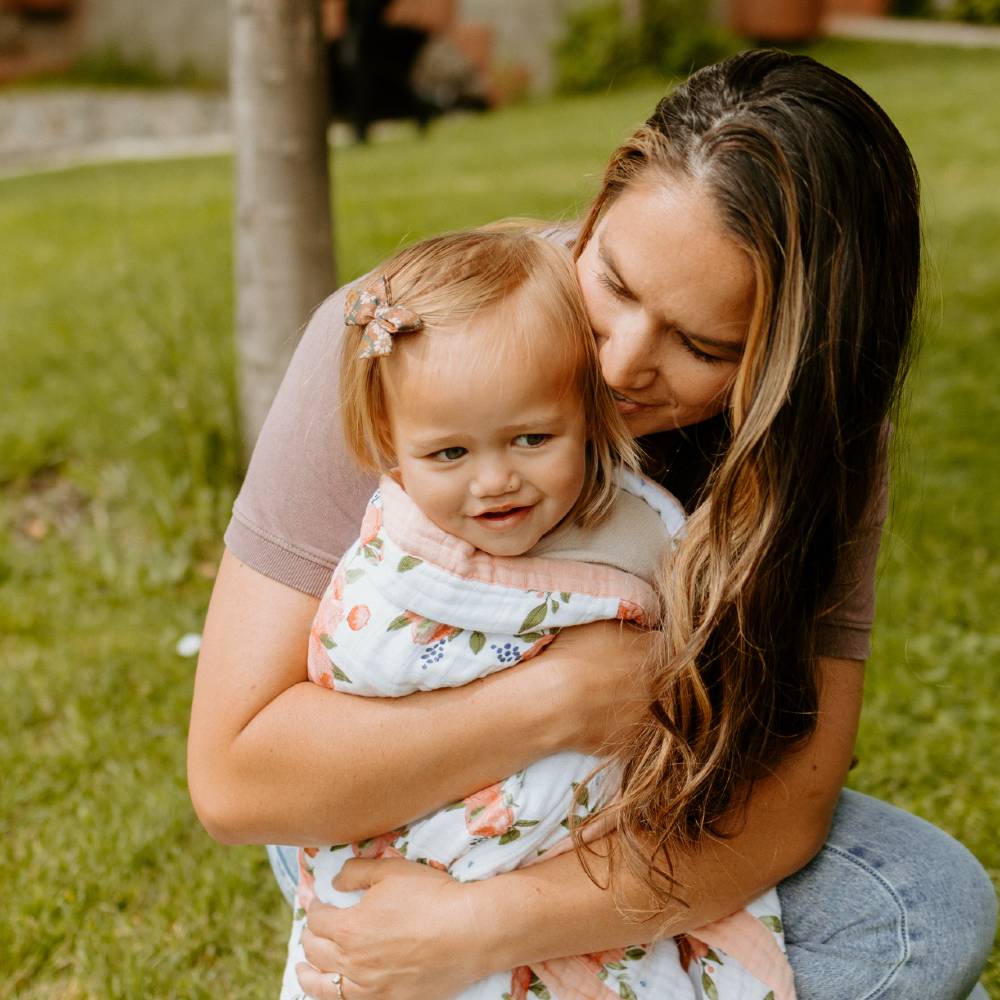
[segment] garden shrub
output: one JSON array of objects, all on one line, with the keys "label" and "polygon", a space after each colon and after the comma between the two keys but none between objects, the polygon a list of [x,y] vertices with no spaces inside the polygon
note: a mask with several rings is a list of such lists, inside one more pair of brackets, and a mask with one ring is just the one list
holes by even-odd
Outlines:
[{"label": "garden shrub", "polygon": [[555,48],[558,89],[563,92],[591,92],[630,82],[638,75],[651,72],[668,77],[682,76],[740,50],[744,44],[729,32],[708,20],[702,3],[692,0],[643,0],[639,25],[633,26],[623,23],[619,2],[612,0],[574,12],[567,17],[563,34]]}]

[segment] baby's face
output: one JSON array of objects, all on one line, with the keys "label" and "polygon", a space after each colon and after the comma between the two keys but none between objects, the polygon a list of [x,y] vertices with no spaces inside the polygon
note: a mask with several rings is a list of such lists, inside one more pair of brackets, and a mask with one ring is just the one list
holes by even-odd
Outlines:
[{"label": "baby's face", "polygon": [[524,364],[515,368],[490,362],[505,352],[492,353],[483,339],[493,335],[489,330],[475,332],[476,348],[469,358],[461,349],[469,344],[468,334],[419,335],[393,361],[393,374],[388,384],[391,431],[402,487],[425,515],[440,528],[495,556],[518,556],[528,551],[570,511],[581,492],[585,473],[586,420],[581,401],[569,375],[556,365]]}]

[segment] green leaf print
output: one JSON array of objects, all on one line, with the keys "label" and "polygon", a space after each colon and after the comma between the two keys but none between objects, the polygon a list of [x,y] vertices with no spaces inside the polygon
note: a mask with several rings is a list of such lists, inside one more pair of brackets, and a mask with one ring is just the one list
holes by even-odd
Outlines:
[{"label": "green leaf print", "polygon": [[589,790],[586,784],[573,783],[574,795],[574,799],[577,804],[587,807],[589,803]]},{"label": "green leaf print", "polygon": [[483,632],[475,631],[470,634],[469,643],[472,652],[477,655],[483,648],[487,639]]},{"label": "green leaf print", "polygon": [[409,555],[405,555],[400,560],[397,566],[397,572],[403,573],[411,570],[422,563],[423,560]]},{"label": "green leaf print", "polygon": [[721,966],[725,964],[723,960],[719,956],[713,949],[709,948],[707,952],[705,957],[709,960]]},{"label": "green leaf print", "polygon": [[539,821],[537,820],[518,820],[514,825],[521,828],[534,827],[532,826],[538,825]]},{"label": "green leaf print", "polygon": [[319,636],[322,645],[327,649],[331,649],[336,647],[336,644],[329,634],[324,633]]},{"label": "green leaf print", "polygon": [[759,919],[771,932],[780,933],[783,931],[783,925],[781,919],[775,915],[760,916]]},{"label": "green leaf print", "polygon": [[535,629],[544,620],[547,610],[547,601],[529,611],[529,613],[516,633],[520,636],[524,633]]},{"label": "green leaf print", "polygon": [[551,995],[549,991],[542,981],[537,976],[533,971],[532,974],[532,979],[528,987],[529,991],[541,1000],[551,1000]]},{"label": "green leaf print", "polygon": [[353,683],[347,674],[335,664],[332,664],[332,670],[334,679],[349,684]]},{"label": "green leaf print", "polygon": [[619,996],[624,1000],[637,1000],[636,994],[628,982],[621,978],[618,983]]},{"label": "green leaf print", "polygon": [[376,563],[380,561],[383,547],[383,543],[381,539],[377,537],[370,542],[362,547],[361,551],[364,558],[369,562]]},{"label": "green leaf print", "polygon": [[718,990],[714,982],[707,972],[702,971],[702,986],[706,997],[710,1000],[719,1000]]},{"label": "green leaf print", "polygon": [[775,1000],[775,995],[773,991],[771,991],[762,999],[765,1000]]},{"label": "green leaf print", "polygon": [[405,612],[392,620],[387,627],[386,631],[393,631],[405,628],[411,621]]},{"label": "green leaf print", "polygon": [[571,594],[568,592],[560,592],[560,596],[563,603],[570,603]]},{"label": "green leaf print", "polygon": [[550,604],[552,613],[556,613],[559,609],[560,605],[559,602],[553,599]]},{"label": "green leaf print", "polygon": [[512,827],[505,832],[499,839],[499,843],[501,846],[512,842],[520,838],[521,834],[520,830],[515,827]]},{"label": "green leaf print", "polygon": [[345,574],[346,583],[354,583],[365,574],[364,568],[356,567],[347,570]]},{"label": "green leaf print", "polygon": [[464,809],[465,805],[464,800],[460,800],[446,807],[444,811],[452,811],[460,809]]},{"label": "green leaf print", "polygon": [[638,946],[634,946],[626,950],[625,957],[629,960],[637,960],[643,958],[647,951],[643,948]]},{"label": "green leaf print", "polygon": [[534,642],[542,638],[547,633],[539,631],[524,633],[520,633],[519,636],[523,641]]},{"label": "green leaf print", "polygon": [[604,963],[607,968],[619,971],[624,971],[626,967],[624,963],[614,961],[611,961]]}]

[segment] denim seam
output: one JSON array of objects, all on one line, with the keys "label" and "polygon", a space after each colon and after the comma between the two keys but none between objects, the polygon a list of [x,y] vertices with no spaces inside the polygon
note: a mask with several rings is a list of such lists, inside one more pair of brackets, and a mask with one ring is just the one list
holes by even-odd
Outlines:
[{"label": "denim seam", "polygon": [[885,978],[859,1000],[875,1000],[884,995],[899,970],[908,960],[910,952],[906,911],[901,898],[888,880],[863,860],[848,852],[827,842],[823,849],[832,852],[860,868],[880,883],[898,908],[899,914],[899,942],[901,949],[901,958]]}]

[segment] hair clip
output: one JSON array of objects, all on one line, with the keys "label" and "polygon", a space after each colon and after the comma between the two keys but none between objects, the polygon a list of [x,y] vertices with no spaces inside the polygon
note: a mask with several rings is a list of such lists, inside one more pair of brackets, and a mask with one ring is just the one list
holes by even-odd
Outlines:
[{"label": "hair clip", "polygon": [[423,321],[417,313],[402,306],[392,304],[388,279],[383,275],[382,280],[383,292],[382,296],[364,289],[351,289],[345,301],[345,322],[350,325],[363,326],[362,345],[357,355],[359,359],[389,355],[392,350],[394,335],[418,331],[423,328]]}]

